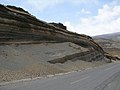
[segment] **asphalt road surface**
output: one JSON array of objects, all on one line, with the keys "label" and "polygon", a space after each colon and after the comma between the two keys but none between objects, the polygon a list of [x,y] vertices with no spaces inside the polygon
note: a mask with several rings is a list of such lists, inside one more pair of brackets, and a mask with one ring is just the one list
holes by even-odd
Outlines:
[{"label": "asphalt road surface", "polygon": [[120,63],[116,62],[118,63],[114,63],[108,64],[107,65],[92,69],[90,69],[83,71],[74,72],[67,74],[61,75],[57,75],[53,77],[40,79],[33,80],[24,82],[20,82],[9,84],[4,85],[2,86],[1,84],[0,89],[1,90],[104,90],[104,87],[113,81],[119,76],[120,76]]}]

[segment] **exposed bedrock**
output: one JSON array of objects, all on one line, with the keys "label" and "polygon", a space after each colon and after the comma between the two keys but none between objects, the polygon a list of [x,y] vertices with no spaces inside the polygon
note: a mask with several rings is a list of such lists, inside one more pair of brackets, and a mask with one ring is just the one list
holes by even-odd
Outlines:
[{"label": "exposed bedrock", "polygon": [[67,42],[71,42],[86,48],[89,48],[89,50],[94,50],[101,54],[101,55],[104,59],[105,55],[107,55],[101,47],[89,36],[81,34],[79,34],[66,30],[66,26],[60,23],[58,24],[50,24],[46,22],[39,20],[34,16],[30,14],[26,11],[21,8],[20,8],[13,6],[6,6],[0,5],[0,40],[1,42],[16,41],[16,40],[19,41],[52,41]]}]

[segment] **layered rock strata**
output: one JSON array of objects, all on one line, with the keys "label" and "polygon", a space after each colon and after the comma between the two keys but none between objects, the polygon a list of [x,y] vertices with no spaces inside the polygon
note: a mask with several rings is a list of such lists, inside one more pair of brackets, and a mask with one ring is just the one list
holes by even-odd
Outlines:
[{"label": "layered rock strata", "polygon": [[1,42],[18,41],[51,41],[67,42],[71,42],[86,48],[89,48],[90,52],[92,50],[96,50],[97,52],[101,54],[102,57],[106,57],[106,55],[109,55],[104,52],[104,51],[90,36],[79,34],[65,30],[67,28],[60,28],[59,26],[50,24],[46,22],[37,19],[37,18],[30,14],[26,11],[21,8],[12,6],[8,6],[0,5],[0,40]]}]

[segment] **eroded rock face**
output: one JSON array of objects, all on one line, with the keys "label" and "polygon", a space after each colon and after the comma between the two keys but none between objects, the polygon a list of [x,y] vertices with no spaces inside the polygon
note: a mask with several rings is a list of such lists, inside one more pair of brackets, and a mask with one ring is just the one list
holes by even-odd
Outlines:
[{"label": "eroded rock face", "polygon": [[0,7],[0,36],[1,40],[5,41],[5,40],[9,41],[8,40],[38,40],[36,41],[43,40],[53,41],[68,42],[72,42],[76,44],[80,45],[84,47],[93,47],[95,49],[99,49],[100,52],[103,52],[102,48],[92,40],[92,39],[85,35],[81,35],[76,33],[71,32],[50,24],[43,21],[39,20],[33,16],[31,15],[27,12],[18,8],[10,6],[9,7],[7,6],[0,5],[1,9]]},{"label": "eroded rock face", "polygon": [[68,31],[64,25],[60,23],[57,24],[53,23],[53,25],[50,24],[46,22],[39,20],[34,16],[30,14],[26,11],[21,8],[13,6],[6,6],[0,5],[0,40],[1,42],[16,41],[49,41],[69,42],[71,42],[86,48],[89,48],[89,50],[93,49],[97,51],[99,52],[97,53],[101,53],[102,56],[105,56],[105,53],[103,49],[95,42],[94,41],[90,36],[84,35],[79,34]]},{"label": "eroded rock face", "polygon": [[[51,74],[62,73],[75,70],[80,70],[98,65],[102,64],[101,60],[104,60],[104,57],[108,56],[109,59],[114,58],[107,54],[106,54],[100,46],[89,36],[81,34],[79,34],[68,31],[64,25],[60,23],[56,24],[56,23],[52,24],[52,25],[46,22],[39,20],[38,19],[21,8],[13,6],[6,6],[0,5],[0,44],[6,44],[5,45],[4,45],[0,45],[0,54],[1,52],[0,59],[0,82],[7,81],[29,78],[39,77]],[[92,61],[96,62],[97,60],[98,64],[93,63]],[[47,42],[48,43],[43,43],[43,41]],[[26,45],[21,45],[23,44],[28,44]],[[11,45],[6,45],[7,44],[9,44]]]}]

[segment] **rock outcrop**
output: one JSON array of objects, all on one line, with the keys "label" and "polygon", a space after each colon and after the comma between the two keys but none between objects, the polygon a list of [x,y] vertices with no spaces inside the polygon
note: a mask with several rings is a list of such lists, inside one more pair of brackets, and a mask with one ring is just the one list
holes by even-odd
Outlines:
[{"label": "rock outcrop", "polygon": [[26,11],[21,8],[20,8],[13,6],[8,6],[0,5],[0,40],[1,42],[16,41],[20,41],[18,42],[25,41],[52,41],[67,42],[71,42],[86,48],[89,48],[89,50],[96,50],[99,54],[100,52],[101,57],[106,57],[106,55],[109,55],[104,52],[104,51],[90,36],[78,34],[70,31],[66,30],[66,27],[61,24],[50,24],[46,22],[39,20],[34,16],[30,14]]},{"label": "rock outcrop", "polygon": [[60,28],[66,30],[68,28],[61,23],[56,23],[52,22],[54,23],[48,23],[50,24]]}]

